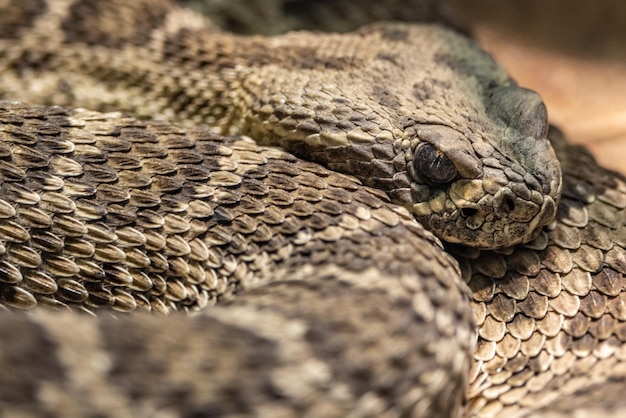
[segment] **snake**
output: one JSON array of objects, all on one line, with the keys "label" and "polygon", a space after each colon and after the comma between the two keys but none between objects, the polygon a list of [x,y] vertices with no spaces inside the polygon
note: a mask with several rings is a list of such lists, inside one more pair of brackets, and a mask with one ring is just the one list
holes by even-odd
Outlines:
[{"label": "snake", "polygon": [[549,125],[546,107],[537,93],[517,85],[495,61],[466,36],[439,23],[374,23],[344,34],[298,31],[269,37],[228,33],[206,18],[166,0],[7,0],[0,2],[0,343],[0,412],[6,417],[220,417],[224,416],[325,417],[585,416],[623,414],[626,300],[622,287],[626,266],[626,178],[599,166],[584,148],[570,144],[558,128]]}]

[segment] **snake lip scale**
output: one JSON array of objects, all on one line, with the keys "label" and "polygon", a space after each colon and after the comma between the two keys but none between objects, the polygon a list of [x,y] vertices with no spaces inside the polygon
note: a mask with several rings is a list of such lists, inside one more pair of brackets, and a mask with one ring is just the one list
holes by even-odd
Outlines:
[{"label": "snake lip scale", "polygon": [[[558,129],[549,126],[546,107],[537,93],[517,85],[493,59],[466,37],[440,24],[374,23],[344,34],[299,31],[270,37],[236,35],[167,0],[0,0],[0,306],[0,365],[0,414],[8,416],[295,416],[356,417],[547,416],[623,412],[626,300],[622,290],[626,264],[626,179],[599,166],[584,149],[569,144]],[[310,10],[322,12],[332,5],[319,1]],[[385,11],[395,17],[391,1]]]}]

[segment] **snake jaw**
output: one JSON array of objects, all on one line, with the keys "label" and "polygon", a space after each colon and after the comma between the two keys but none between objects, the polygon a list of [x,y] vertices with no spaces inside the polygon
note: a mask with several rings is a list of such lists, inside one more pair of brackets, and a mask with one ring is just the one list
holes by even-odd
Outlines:
[{"label": "snake jaw", "polygon": [[[554,219],[558,200],[561,192],[561,177],[560,166],[547,139],[521,135],[517,129],[506,126],[502,135],[496,137],[488,134],[464,136],[460,131],[447,126],[434,124],[411,128],[415,136],[410,150],[406,153],[407,171],[413,183],[412,202],[408,205],[416,218],[441,239],[448,242],[486,249],[500,248],[530,241],[535,238],[542,228]],[[449,181],[438,183],[432,180],[433,175],[421,175],[420,167],[431,167],[429,161],[416,163],[415,158],[429,158],[440,160],[444,157],[456,167],[457,176]],[[528,122],[523,129],[538,136],[542,135],[543,128]],[[418,152],[424,143],[435,148],[436,152]],[[541,106],[532,105],[533,112],[541,110]],[[493,125],[493,132],[498,132],[497,126]]]},{"label": "snake jaw", "polygon": [[464,181],[456,182],[447,192],[440,189],[433,191],[428,201],[412,205],[413,215],[441,239],[450,243],[456,243],[479,248],[500,248],[510,246],[512,242],[519,243],[531,241],[539,234],[542,228],[553,220],[556,212],[556,201],[550,196],[545,196],[542,202],[538,203],[527,201],[517,196],[508,188],[501,189],[496,195],[484,194],[476,202],[471,195],[479,196],[483,186],[480,180]]}]

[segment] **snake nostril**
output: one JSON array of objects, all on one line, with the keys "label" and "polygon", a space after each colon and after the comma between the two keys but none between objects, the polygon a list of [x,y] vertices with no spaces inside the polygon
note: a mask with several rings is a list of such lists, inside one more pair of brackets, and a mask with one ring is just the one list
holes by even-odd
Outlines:
[{"label": "snake nostril", "polygon": [[475,215],[478,213],[478,209],[472,208],[462,208],[461,210],[461,214],[465,217],[470,217]]},{"label": "snake nostril", "polygon": [[506,195],[507,196],[504,196],[500,205],[500,210],[504,213],[510,213],[514,211],[516,206],[515,203],[514,199],[510,196]]}]

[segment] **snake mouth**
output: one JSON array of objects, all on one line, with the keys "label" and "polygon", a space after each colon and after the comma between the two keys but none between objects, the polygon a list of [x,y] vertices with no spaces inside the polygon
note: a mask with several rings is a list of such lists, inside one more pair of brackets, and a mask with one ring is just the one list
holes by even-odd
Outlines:
[{"label": "snake mouth", "polygon": [[[531,199],[525,199],[516,194],[508,187],[501,188],[494,194],[484,193],[482,180],[464,181],[458,182],[446,192],[442,191],[435,192],[428,203],[413,206],[414,216],[443,241],[483,249],[494,249],[507,247],[531,241],[538,236],[544,226],[548,225],[556,216],[558,193],[554,196],[531,193]],[[478,188],[483,192],[478,200],[472,197],[478,194]]]},{"label": "snake mouth", "polygon": [[553,222],[556,216],[558,202],[553,199],[549,196],[547,196],[539,212],[528,225],[527,234],[526,233],[521,241],[523,243],[530,242],[538,236],[543,227]]}]

